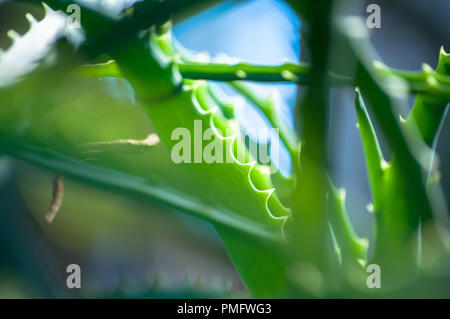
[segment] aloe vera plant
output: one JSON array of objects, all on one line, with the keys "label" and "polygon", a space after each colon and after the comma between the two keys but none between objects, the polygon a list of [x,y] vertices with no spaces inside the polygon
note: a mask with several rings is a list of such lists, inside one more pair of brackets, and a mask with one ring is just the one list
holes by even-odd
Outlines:
[{"label": "aloe vera plant", "polygon": [[[29,14],[30,28],[23,36],[10,31],[13,42],[10,48],[0,54],[0,150],[5,155],[25,161],[59,174],[146,199],[205,220],[213,225],[241,278],[253,297],[331,297],[402,296],[407,289],[421,290],[418,284],[449,276],[449,240],[446,208],[436,175],[434,152],[450,96],[450,56],[442,47],[436,71],[427,66],[417,73],[392,69],[380,63],[358,18],[332,12],[334,1],[309,2],[287,1],[307,26],[306,43],[311,53],[311,63],[285,63],[274,67],[242,63],[207,62],[175,42],[169,18],[198,5],[199,1],[141,1],[121,10],[121,15],[110,15],[104,6],[82,3],[82,31],[67,29],[66,16],[59,10],[67,6],[67,1],[46,1],[44,18],[38,22]],[[365,155],[373,202],[370,206],[375,218],[376,235],[373,241],[358,237],[346,211],[345,192],[334,184],[329,169],[327,143],[327,128],[330,104],[330,88],[336,86],[355,86],[355,109]],[[64,91],[64,87],[87,85],[103,77],[124,78],[130,83],[136,96],[139,109],[126,108],[128,120],[121,129],[105,131],[106,123],[94,118],[83,124],[41,115],[70,100],[70,96],[55,96],[46,90],[50,87]],[[234,115],[239,99],[231,102],[216,92],[210,81],[222,81],[261,111],[272,126],[278,129],[280,142],[286,147],[292,161],[291,176],[284,176],[279,172],[267,173],[267,167],[256,159],[245,142],[245,133]],[[285,123],[279,112],[276,99],[261,96],[242,80],[268,82],[295,82],[306,90],[306,95],[298,100],[296,122],[301,128],[298,132]],[[353,53],[346,62],[355,70],[349,75],[340,75],[328,70],[332,41],[336,37],[343,38],[341,46]],[[200,126],[200,137],[206,129],[211,133],[204,145],[188,144],[188,162],[174,163],[172,154],[179,151],[181,134],[173,135],[179,127],[192,136]],[[372,290],[367,284],[369,264],[381,268],[382,287]],[[399,106],[411,94],[418,94],[408,119],[399,118]],[[392,154],[391,160],[386,160],[380,149],[378,135],[384,136]],[[87,101],[99,115],[108,110],[94,101]],[[67,135],[69,125],[83,127],[76,136]],[[217,159],[206,163],[197,157],[206,153]],[[145,132],[143,121],[151,122],[153,132]],[[70,112],[70,101],[60,112]],[[379,124],[379,133],[374,130],[373,120]],[[374,247],[373,257],[368,254],[369,245]],[[48,139],[54,133],[61,134],[60,138]],[[130,138],[143,133],[149,138]],[[74,44],[73,38],[84,39]]]}]

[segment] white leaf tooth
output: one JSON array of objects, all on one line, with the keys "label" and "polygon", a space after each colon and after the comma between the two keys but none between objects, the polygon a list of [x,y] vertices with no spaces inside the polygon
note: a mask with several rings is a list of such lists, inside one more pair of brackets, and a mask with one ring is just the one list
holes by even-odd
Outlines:
[{"label": "white leaf tooth", "polygon": [[343,188],[342,188],[338,190],[338,195],[340,199],[344,201],[346,197],[346,190]]},{"label": "white leaf tooth", "polygon": [[265,175],[270,175],[271,172],[270,167],[271,166],[265,165],[260,165],[259,168],[260,172]]},{"label": "white leaf tooth", "polygon": [[46,15],[50,13],[54,12],[54,10],[53,10],[44,2],[42,2],[43,8],[44,6],[45,14]]},{"label": "white leaf tooth", "polygon": [[431,87],[437,87],[439,84],[437,80],[431,75],[431,74],[427,76],[426,79],[427,84]]},{"label": "white leaf tooth", "polygon": [[21,36],[14,30],[12,29],[8,31],[7,34],[7,35],[11,40],[15,41]]},{"label": "white leaf tooth", "polygon": [[385,64],[383,62],[376,60],[373,63],[373,67],[377,69],[383,69],[387,68]]},{"label": "white leaf tooth", "polygon": [[246,72],[242,70],[237,70],[235,73],[236,76],[241,79],[245,79],[247,76]]},{"label": "white leaf tooth", "polygon": [[182,57],[181,53],[178,52],[174,54],[173,57],[173,62],[177,64],[181,64],[182,62]]},{"label": "white leaf tooth", "polygon": [[357,262],[364,268],[366,268],[367,262],[366,260],[362,259],[357,259]]},{"label": "white leaf tooth", "polygon": [[296,81],[298,78],[295,74],[288,70],[285,70],[281,71],[281,74],[282,78],[283,78],[288,81]]},{"label": "white leaf tooth", "polygon": [[34,23],[35,24],[38,22],[31,13],[26,13],[26,15],[25,16],[31,27]]},{"label": "white leaf tooth", "polygon": [[426,72],[434,72],[433,68],[428,64],[426,63],[422,63],[422,70]]}]

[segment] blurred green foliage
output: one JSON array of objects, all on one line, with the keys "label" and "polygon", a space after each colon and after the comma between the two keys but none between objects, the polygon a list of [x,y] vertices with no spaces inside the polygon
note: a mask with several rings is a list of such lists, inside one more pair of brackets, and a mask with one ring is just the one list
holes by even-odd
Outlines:
[{"label": "blurred green foliage", "polygon": [[[332,9],[343,2],[330,0],[318,2],[288,1],[307,26],[305,36],[312,63],[307,67],[291,65],[256,67],[249,64],[228,65],[205,62],[174,45],[168,18],[173,15],[196,7],[198,1],[139,1],[119,18],[112,18],[92,8],[83,6],[83,29],[85,40],[76,50],[66,38],[68,30],[57,25],[65,15],[48,8],[42,21],[31,23],[30,30],[23,36],[13,35],[12,47],[0,56],[0,67],[12,62],[27,74],[6,73],[0,93],[0,152],[16,159],[17,187],[27,208],[35,215],[40,230],[55,245],[64,248],[66,254],[79,254],[91,248],[99,229],[114,233],[113,246],[135,247],[128,255],[139,255],[148,243],[140,242],[142,233],[164,232],[167,237],[183,241],[188,233],[193,243],[208,241],[207,237],[189,232],[166,209],[178,210],[211,223],[217,232],[233,264],[250,293],[253,297],[371,297],[422,296],[424,286],[430,296],[448,297],[450,291],[437,278],[449,279],[449,236],[446,223],[448,218],[438,183],[428,178],[437,172],[431,164],[439,130],[448,103],[449,55],[442,50],[437,71],[425,70],[416,78],[386,67],[381,73],[374,61],[378,59],[371,46],[363,24],[356,18]],[[375,251],[373,258],[367,254],[367,241],[358,237],[348,218],[345,206],[345,192],[337,189],[329,176],[327,129],[329,116],[330,86],[337,84],[358,86],[355,104],[371,185],[376,226]],[[295,80],[308,87],[305,96],[297,100],[297,132],[281,121],[275,102],[261,98],[249,88],[232,82],[237,92],[261,109],[269,123],[280,130],[281,140],[287,145],[293,164],[292,176],[271,175],[249,154],[242,129],[234,118],[234,107],[213,93],[208,80],[243,80],[247,78],[262,81]],[[222,143],[220,152],[233,159],[232,163],[174,163],[169,154],[175,143],[171,135],[176,128],[186,128],[193,134],[196,119],[205,128],[214,128],[214,139],[231,143]],[[205,292],[190,283],[178,295],[161,291],[154,281],[139,293],[124,293],[119,279],[115,292],[110,297],[232,296],[225,283],[213,292]],[[43,216],[50,199],[48,188],[50,174],[63,174],[66,181],[63,208],[52,225],[45,224]],[[8,296],[28,296],[29,292],[20,279],[13,283],[17,275],[0,274],[2,287]],[[352,52],[341,62],[354,72],[347,78],[329,74],[329,59],[336,52]],[[372,263],[380,265],[383,279],[381,289],[370,290],[366,284],[366,266]],[[365,101],[386,140],[393,155],[389,162],[383,159]],[[128,195],[151,202],[167,216],[143,219],[137,216],[148,207],[139,207]],[[400,120],[398,109],[411,92],[420,94],[407,122]],[[56,275],[46,260],[37,268],[47,270],[45,281]],[[134,145],[157,133],[159,143]],[[48,42],[43,44],[35,30],[48,31]],[[66,1],[47,1],[53,9],[64,8]],[[153,249],[164,251],[164,243],[157,243]],[[2,228],[8,228],[8,218],[3,217]],[[54,296],[56,287],[42,295]],[[30,251],[28,263],[37,258]],[[111,190],[120,191],[122,196],[112,195]],[[34,244],[23,240],[22,248]],[[336,38],[343,39],[337,46],[332,42]],[[24,224],[18,216],[17,226]],[[41,278],[34,283],[44,285]],[[244,164],[235,158],[245,158]],[[211,242],[211,252],[217,247]],[[112,82],[115,96],[110,91]],[[272,77],[278,71],[281,77]]]}]

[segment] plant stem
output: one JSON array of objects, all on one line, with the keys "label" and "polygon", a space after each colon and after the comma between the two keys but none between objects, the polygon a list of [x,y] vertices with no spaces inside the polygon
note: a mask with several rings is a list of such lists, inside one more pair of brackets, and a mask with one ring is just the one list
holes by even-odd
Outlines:
[{"label": "plant stem", "polygon": [[[180,72],[184,77],[194,79],[202,79],[222,81],[233,81],[242,80],[264,82],[296,82],[307,85],[311,83],[311,68],[308,64],[302,63],[296,64],[290,63],[286,63],[276,66],[255,65],[246,63],[228,64],[204,63],[184,63],[179,65]],[[337,86],[344,85],[352,85],[352,79],[329,72],[329,80],[332,84]]]},{"label": "plant stem", "polygon": [[410,92],[415,94],[432,96],[436,96],[448,100],[450,99],[450,76],[444,75],[429,69],[425,65],[423,70],[417,71],[408,71],[390,68],[379,62],[375,62],[373,65],[375,72],[381,76],[386,75],[393,75],[406,81]]},{"label": "plant stem", "polygon": [[296,257],[302,262],[311,263],[323,273],[327,273],[330,262],[335,254],[329,254],[332,250],[332,238],[329,229],[329,218],[327,210],[326,198],[328,190],[326,173],[328,166],[328,155],[327,138],[328,134],[330,81],[332,82],[328,69],[329,51],[331,40],[331,17],[333,0],[325,0],[303,3],[304,7],[297,12],[308,26],[303,35],[311,55],[310,85],[304,96],[297,99],[295,116],[301,130],[302,146],[298,162],[296,163],[300,168],[297,172],[295,188],[290,198],[292,213],[292,226],[289,239],[290,246],[295,252]]},{"label": "plant stem", "polygon": [[[276,66],[255,65],[246,63],[227,64],[190,62],[177,63],[179,71],[184,78],[223,81],[239,81],[243,80],[261,82],[296,82],[302,85],[311,85],[311,67],[305,63],[296,64],[286,63]],[[441,97],[450,100],[450,76],[439,74],[435,72],[417,71],[408,71],[392,69],[380,63],[374,63],[374,69],[381,76],[390,73],[402,79],[407,82],[410,92],[415,94],[432,95]],[[123,77],[115,61],[112,60],[102,64],[87,65],[82,68],[81,72],[84,76],[91,77]],[[328,72],[328,81],[331,86],[354,86],[354,79],[331,72]]]}]

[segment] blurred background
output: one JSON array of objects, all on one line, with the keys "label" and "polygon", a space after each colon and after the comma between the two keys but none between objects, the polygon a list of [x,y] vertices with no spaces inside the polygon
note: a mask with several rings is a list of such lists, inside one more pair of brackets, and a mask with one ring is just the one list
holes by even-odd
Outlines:
[{"label": "blurred background", "polygon": [[[0,160],[0,297],[112,297],[117,296],[157,298],[162,297],[244,297],[248,295],[213,228],[208,224],[175,211],[171,211],[114,193],[68,179],[64,180],[64,199],[62,207],[53,224],[48,224],[44,218],[52,198],[52,175],[34,166],[3,156]],[[195,15],[177,22],[174,27],[174,36],[186,48],[205,53],[218,60],[233,57],[252,63],[273,65],[288,61],[308,60],[307,53],[302,51],[301,22],[284,1],[270,0],[249,0],[245,1],[222,1]],[[381,6],[381,28],[371,30],[372,42],[386,65],[396,68],[418,70],[424,62],[436,67],[440,46],[450,51],[450,2],[445,0],[399,0],[395,1],[361,1],[358,15],[369,16],[365,9],[370,2]],[[352,88],[332,89],[330,131],[330,163],[336,186],[347,188],[347,207],[358,235],[373,238],[372,216],[366,209],[370,196],[366,173],[364,156],[353,107],[354,92]],[[109,107],[105,113],[105,125],[114,129],[114,134],[145,136],[152,127],[148,122],[136,120],[143,117],[135,105],[133,90],[124,80],[104,79],[90,84],[77,84],[77,98],[67,105],[84,121],[68,120],[61,125],[77,128],[81,125],[88,127],[91,120],[87,100],[100,100]],[[43,16],[42,8],[28,6],[11,1],[0,1],[0,48],[6,49],[11,43],[5,32],[13,28],[22,34],[29,28],[23,15],[30,11],[40,20]],[[282,116],[292,125],[297,88],[295,84],[251,84],[263,94],[275,90],[279,91]],[[446,117],[437,149],[442,175],[441,183],[448,204],[450,198],[450,149],[447,142],[450,137],[450,120]],[[248,103],[236,114],[243,127],[267,125],[261,114]],[[80,264],[82,271],[82,290],[66,289],[66,266],[73,263]],[[122,115],[132,113],[133,131],[120,131]],[[52,109],[49,114],[34,115],[42,121],[51,121],[47,118],[62,116],[67,109]],[[289,174],[290,158],[282,152],[278,166],[282,173]],[[53,129],[39,128],[41,136],[54,134]],[[59,137],[62,144],[66,137]]]}]

